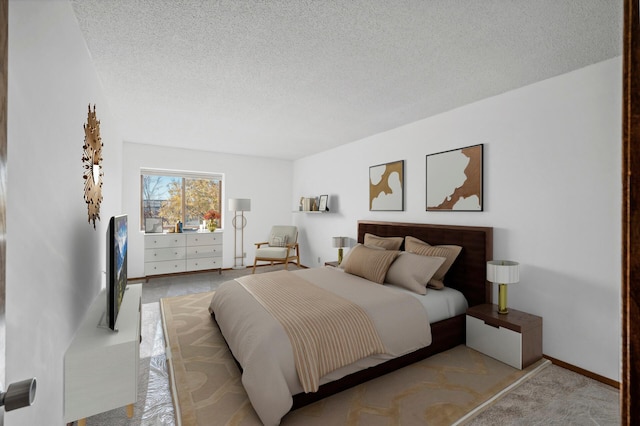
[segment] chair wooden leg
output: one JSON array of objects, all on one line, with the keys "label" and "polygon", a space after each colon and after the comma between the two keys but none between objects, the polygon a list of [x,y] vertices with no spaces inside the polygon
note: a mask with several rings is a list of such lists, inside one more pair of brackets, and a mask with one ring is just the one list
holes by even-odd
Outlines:
[{"label": "chair wooden leg", "polygon": [[254,262],[252,270],[252,274],[256,273],[255,272],[256,266],[257,261],[255,259]]}]

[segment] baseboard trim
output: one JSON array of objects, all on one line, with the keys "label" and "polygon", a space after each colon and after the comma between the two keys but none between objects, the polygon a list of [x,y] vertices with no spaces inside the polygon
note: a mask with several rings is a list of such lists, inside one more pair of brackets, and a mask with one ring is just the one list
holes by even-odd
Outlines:
[{"label": "baseboard trim", "polygon": [[619,390],[621,385],[620,382],[616,381],[584,369],[579,367],[557,359],[547,355],[543,353],[543,357],[549,360],[554,364],[566,369],[577,373],[595,380],[597,381],[615,388]]}]

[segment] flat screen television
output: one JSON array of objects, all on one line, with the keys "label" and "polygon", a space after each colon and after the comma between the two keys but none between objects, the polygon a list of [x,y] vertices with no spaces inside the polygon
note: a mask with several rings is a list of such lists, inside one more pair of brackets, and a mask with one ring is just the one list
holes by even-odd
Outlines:
[{"label": "flat screen television", "polygon": [[127,284],[127,262],[128,240],[128,230],[127,215],[112,216],[109,222],[107,234],[107,287],[106,291],[107,305],[106,314],[108,326],[111,330],[116,330],[116,322]]}]

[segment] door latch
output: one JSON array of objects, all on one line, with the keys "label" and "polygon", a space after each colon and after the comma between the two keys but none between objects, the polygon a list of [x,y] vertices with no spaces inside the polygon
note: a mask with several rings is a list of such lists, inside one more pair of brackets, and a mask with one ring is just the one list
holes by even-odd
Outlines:
[{"label": "door latch", "polygon": [[10,384],[5,392],[0,392],[0,406],[4,406],[6,411],[10,411],[32,405],[34,401],[36,392],[36,379],[34,378],[33,378]]}]

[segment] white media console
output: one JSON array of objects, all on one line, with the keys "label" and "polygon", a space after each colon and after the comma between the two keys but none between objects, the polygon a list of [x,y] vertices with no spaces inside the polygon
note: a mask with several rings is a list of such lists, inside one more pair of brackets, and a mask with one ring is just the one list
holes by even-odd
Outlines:
[{"label": "white media console", "polygon": [[130,418],[133,414],[133,406],[137,399],[138,387],[139,353],[141,337],[141,302],[142,284],[131,284],[127,286],[116,324],[118,329],[117,333],[100,324],[106,308],[106,291],[102,291],[91,306],[65,355],[64,362],[64,414],[65,422],[79,421],[79,425],[86,424],[86,417],[127,405],[127,413]]}]

